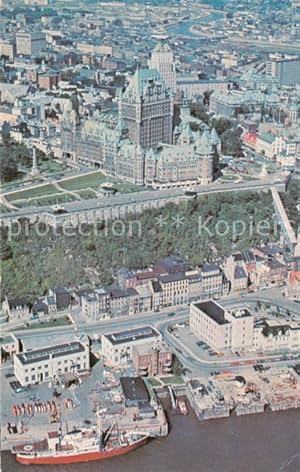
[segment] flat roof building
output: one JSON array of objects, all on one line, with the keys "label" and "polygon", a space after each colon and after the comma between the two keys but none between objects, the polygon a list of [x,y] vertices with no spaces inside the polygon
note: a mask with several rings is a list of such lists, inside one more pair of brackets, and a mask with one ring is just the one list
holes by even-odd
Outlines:
[{"label": "flat roof building", "polygon": [[225,309],[216,302],[212,300],[206,300],[208,301],[199,302],[191,304],[190,309],[190,324],[191,330],[197,338],[202,338],[210,345],[216,349],[226,349],[231,347],[231,327],[230,323],[225,316]]},{"label": "flat roof building", "polygon": [[112,365],[126,365],[132,362],[133,347],[139,345],[150,344],[154,347],[160,348],[162,341],[162,336],[157,330],[150,326],[145,326],[139,328],[108,334],[104,334],[101,339],[102,345],[102,354],[106,362]]},{"label": "flat roof building", "polygon": [[76,341],[74,342],[66,343],[16,354],[14,357],[14,372],[17,379],[23,387],[32,384],[47,381],[57,378],[61,374],[71,372],[75,373],[81,370],[90,370],[89,345]]},{"label": "flat roof building", "polygon": [[46,46],[46,35],[42,32],[16,32],[16,50],[17,54],[23,55],[36,56],[40,54],[45,50]]},{"label": "flat roof building", "polygon": [[145,384],[141,377],[120,377],[120,381],[123,391],[125,398],[125,402],[126,406],[134,406],[138,407],[145,406],[149,405],[150,398],[149,393]]},{"label": "flat roof building", "polygon": [[192,304],[190,308],[190,327],[195,336],[204,340],[210,345],[217,350],[230,349],[244,349],[253,346],[253,336],[254,318],[248,310],[244,309],[239,309],[231,311],[226,311],[223,307],[213,300],[206,300],[208,301],[199,302]]}]

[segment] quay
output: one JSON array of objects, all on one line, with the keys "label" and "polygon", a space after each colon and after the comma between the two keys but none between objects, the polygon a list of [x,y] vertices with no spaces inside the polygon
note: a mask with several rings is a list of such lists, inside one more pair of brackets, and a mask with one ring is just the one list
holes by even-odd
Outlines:
[{"label": "quay", "polygon": [[187,384],[186,392],[187,397],[199,420],[228,417],[232,414],[239,416],[244,415],[262,413],[267,409],[275,411],[300,408],[300,379],[295,369],[287,368],[265,368],[261,365],[257,370],[250,369],[241,375],[230,372],[217,373],[208,380],[200,377],[190,380]]}]

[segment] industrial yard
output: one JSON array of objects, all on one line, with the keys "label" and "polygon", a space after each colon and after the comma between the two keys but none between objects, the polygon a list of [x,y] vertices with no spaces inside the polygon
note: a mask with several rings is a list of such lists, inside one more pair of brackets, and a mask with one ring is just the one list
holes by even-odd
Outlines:
[{"label": "industrial yard", "polygon": [[287,368],[277,368],[268,367],[258,364],[239,375],[229,372],[215,373],[209,380],[200,378],[193,379],[187,383],[187,393],[189,400],[199,419],[205,419],[227,417],[232,414],[243,415],[257,413],[261,413],[268,409],[272,411],[276,411],[296,408],[300,408],[300,379],[295,369]]}]

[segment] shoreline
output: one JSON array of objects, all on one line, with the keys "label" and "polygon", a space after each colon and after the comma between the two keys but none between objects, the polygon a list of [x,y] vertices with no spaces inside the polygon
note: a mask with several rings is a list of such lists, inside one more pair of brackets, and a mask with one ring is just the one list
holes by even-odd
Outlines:
[{"label": "shoreline", "polygon": [[[268,470],[277,470],[289,462],[293,465],[285,470],[299,470],[298,464],[300,459],[297,437],[299,429],[299,415],[288,410],[275,415],[267,413],[259,416],[248,415],[244,417],[228,418],[224,421],[211,421],[207,424],[198,421],[194,414],[186,416],[178,415],[168,417],[171,426],[169,435],[162,440],[152,441],[136,452],[106,461],[105,466],[106,472],[114,472],[118,470],[130,470],[134,472],[147,472],[154,470],[161,472],[168,470],[179,472],[186,470],[193,472],[199,472],[199,453],[201,454],[202,466],[203,470],[217,470],[221,469],[225,472],[232,472],[234,463],[238,462],[241,470],[264,472]],[[63,472],[98,472],[101,468],[101,461],[96,461],[80,464],[66,464]],[[11,471],[20,472],[24,471],[24,466],[16,462],[9,450],[2,450],[1,455],[3,471]],[[45,466],[27,466],[28,472],[44,472],[49,468]],[[264,442],[271,429],[278,432],[271,435],[270,441]],[[228,451],[234,451],[235,459],[233,460]],[[215,447],[216,442],[219,446],[216,454]],[[187,450],[189,455],[188,462],[186,458]],[[168,453],[173,450],[172,456]]]}]

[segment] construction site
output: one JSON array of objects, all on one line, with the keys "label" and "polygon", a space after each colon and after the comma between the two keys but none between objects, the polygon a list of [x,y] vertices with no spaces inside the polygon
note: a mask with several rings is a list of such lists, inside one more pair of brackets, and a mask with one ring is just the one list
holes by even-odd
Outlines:
[{"label": "construction site", "polygon": [[248,414],[261,413],[267,410],[275,411],[300,408],[300,378],[295,369],[283,367],[281,368],[265,367],[262,365],[256,365],[239,375],[232,372],[228,372],[216,373],[208,379],[199,377],[191,380],[187,383],[187,396],[192,407],[200,420],[205,419],[229,417],[232,413],[238,416]]}]

